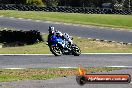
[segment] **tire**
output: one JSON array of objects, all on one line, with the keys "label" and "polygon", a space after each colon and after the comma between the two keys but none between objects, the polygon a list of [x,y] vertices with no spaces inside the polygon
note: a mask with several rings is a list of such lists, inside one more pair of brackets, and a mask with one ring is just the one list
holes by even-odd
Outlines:
[{"label": "tire", "polygon": [[61,56],[62,54],[61,49],[57,46],[52,46],[52,44],[50,47],[50,51],[56,56]]},{"label": "tire", "polygon": [[79,47],[75,44],[73,44],[72,47],[72,54],[75,56],[79,56],[81,53],[81,51]]},{"label": "tire", "polygon": [[87,80],[84,76],[76,76],[76,80],[78,84],[82,86],[82,85],[86,84]]}]

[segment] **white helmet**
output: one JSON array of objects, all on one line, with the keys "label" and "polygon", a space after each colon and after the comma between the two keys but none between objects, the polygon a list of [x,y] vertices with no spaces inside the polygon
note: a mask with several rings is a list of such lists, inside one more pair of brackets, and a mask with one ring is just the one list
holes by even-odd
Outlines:
[{"label": "white helmet", "polygon": [[49,33],[54,33],[55,32],[54,28],[55,29],[53,26],[49,26],[49,30],[48,28]]}]

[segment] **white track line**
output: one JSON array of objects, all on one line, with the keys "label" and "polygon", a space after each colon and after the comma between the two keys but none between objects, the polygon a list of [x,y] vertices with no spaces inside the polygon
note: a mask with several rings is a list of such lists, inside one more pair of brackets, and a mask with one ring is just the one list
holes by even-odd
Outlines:
[{"label": "white track line", "polygon": [[[132,53],[82,53],[82,55],[127,55],[125,54],[129,55],[132,55]],[[35,56],[40,55],[54,55],[52,54],[0,54],[1,55],[12,55],[10,56],[17,55],[37,55]]]},{"label": "white track line", "polygon": [[31,21],[33,19],[28,19],[26,20]]},{"label": "white track line", "polygon": [[0,15],[0,17],[4,17],[4,15]]},{"label": "white track line", "polygon": [[[77,67],[72,67],[68,66],[70,67],[65,66],[63,67],[56,67],[58,68],[62,68],[66,69],[71,68],[79,68]],[[12,69],[10,70],[17,69],[29,69],[27,68],[1,68],[4,69]]]},{"label": "white track line", "polygon": [[15,18],[13,17],[8,17],[11,18]]},{"label": "white track line", "polygon": [[69,66],[65,66],[63,67],[57,67],[60,68],[79,68],[77,67],[69,67],[71,66],[67,67]]},{"label": "white track line", "polygon": [[22,19],[24,18],[17,18],[21,20]]},{"label": "white track line", "polygon": [[124,55],[125,54],[132,55],[132,53],[82,53],[83,55],[87,54],[100,55],[108,55],[106,54],[110,55],[112,54],[119,55],[117,54]]},{"label": "white track line", "polygon": [[1,55],[5,55],[9,56],[7,55],[11,56],[15,56],[16,55],[17,56],[22,55],[23,56],[32,55],[36,56],[41,55],[54,55],[52,54],[0,54]]},{"label": "white track line", "polygon": [[37,22],[42,22],[39,20],[34,20]]},{"label": "white track line", "polygon": [[7,28],[4,28],[5,31]]},{"label": "white track line", "polygon": [[3,68],[6,69],[12,69],[10,70],[17,69],[27,69],[25,68]]},{"label": "white track line", "polygon": [[114,67],[125,68],[132,68],[132,66],[105,66],[108,67]]}]

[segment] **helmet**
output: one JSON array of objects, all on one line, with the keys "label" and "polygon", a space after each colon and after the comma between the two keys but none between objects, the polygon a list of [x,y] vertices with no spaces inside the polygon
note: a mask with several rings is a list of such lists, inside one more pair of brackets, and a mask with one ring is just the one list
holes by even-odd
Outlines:
[{"label": "helmet", "polygon": [[55,31],[53,26],[49,26],[49,30],[48,28],[49,33],[54,33]]}]

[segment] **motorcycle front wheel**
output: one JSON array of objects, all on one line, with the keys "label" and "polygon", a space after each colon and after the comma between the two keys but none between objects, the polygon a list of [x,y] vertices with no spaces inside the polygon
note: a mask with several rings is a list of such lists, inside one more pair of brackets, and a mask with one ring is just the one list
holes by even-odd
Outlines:
[{"label": "motorcycle front wheel", "polygon": [[50,51],[56,56],[61,56],[62,54],[60,47],[51,45],[50,47]]}]

